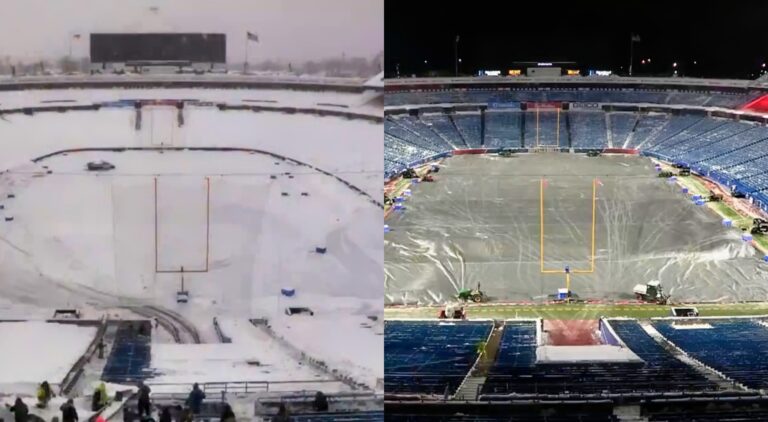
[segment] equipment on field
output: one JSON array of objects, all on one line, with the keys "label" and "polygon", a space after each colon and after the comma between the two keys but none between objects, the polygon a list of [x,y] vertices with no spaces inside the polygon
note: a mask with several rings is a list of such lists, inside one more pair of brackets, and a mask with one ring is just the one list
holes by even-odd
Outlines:
[{"label": "equipment on field", "polygon": [[678,173],[679,176],[690,176],[691,172],[690,168],[681,168],[679,172]]},{"label": "equipment on field", "polygon": [[668,297],[664,295],[660,281],[657,280],[653,280],[644,285],[638,284],[634,287],[633,292],[635,293],[637,300],[647,303],[654,303],[663,305],[667,303]]},{"label": "equipment on field", "polygon": [[765,220],[760,218],[755,218],[753,221],[753,226],[751,230],[751,234],[763,234],[768,233],[768,221]]},{"label": "equipment on field", "polygon": [[311,315],[309,316],[314,316],[314,313],[310,308],[306,307],[286,307],[285,310],[285,314],[289,316],[295,315],[306,314]]},{"label": "equipment on field", "polygon": [[114,169],[115,167],[114,165],[108,162],[101,160],[103,161],[93,162],[88,162],[87,165],[86,169],[89,171],[106,171]]},{"label": "equipment on field", "polygon": [[723,195],[722,194],[718,194],[713,191],[710,191],[710,196],[709,194],[708,201],[711,202],[718,202],[722,201],[723,197]]},{"label": "equipment on field", "polygon": [[658,173],[658,177],[663,178],[669,178],[674,176],[674,173],[670,171],[666,171],[666,170]]},{"label": "equipment on field", "polygon": [[672,316],[677,317],[699,317],[699,312],[696,307],[672,307],[671,310]]},{"label": "equipment on field", "polygon": [[81,319],[81,312],[77,309],[55,309],[52,319],[56,320],[67,319]]},{"label": "equipment on field", "polygon": [[513,151],[511,150],[502,150],[497,153],[497,155],[500,157],[513,157],[515,156]]},{"label": "equipment on field", "polygon": [[433,182],[435,181],[434,177],[429,174],[426,174],[421,180],[424,182]]},{"label": "equipment on field", "polygon": [[413,168],[409,168],[402,172],[402,177],[406,179],[409,179],[418,178],[418,174],[416,172]]},{"label": "equipment on field", "polygon": [[188,303],[189,299],[189,293],[186,289],[185,291],[184,282],[184,269],[182,265],[181,270],[181,287],[179,291],[177,293],[176,299],[177,303]]},{"label": "equipment on field", "polygon": [[587,157],[598,157],[602,154],[601,153],[600,151],[592,150],[590,152],[589,150],[586,154]]},{"label": "equipment on field", "polygon": [[487,301],[488,299],[484,292],[480,288],[480,284],[478,283],[477,289],[463,289],[458,293],[457,298],[465,302],[470,301],[477,303],[481,303]]},{"label": "equipment on field", "polygon": [[742,192],[737,190],[733,190],[730,195],[734,198],[746,198],[746,194]]},{"label": "equipment on field", "polygon": [[440,319],[466,319],[466,313],[463,306],[459,304],[455,304],[447,303],[444,308],[440,313],[438,317]]}]

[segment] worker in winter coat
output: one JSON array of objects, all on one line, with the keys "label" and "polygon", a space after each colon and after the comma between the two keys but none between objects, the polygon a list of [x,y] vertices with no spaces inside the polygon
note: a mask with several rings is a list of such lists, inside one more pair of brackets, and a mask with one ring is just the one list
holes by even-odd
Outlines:
[{"label": "worker in winter coat", "polygon": [[106,406],[109,402],[109,397],[107,393],[106,387],[104,382],[101,382],[98,387],[97,389],[99,392],[99,399],[98,403],[100,409]]},{"label": "worker in winter coat", "polygon": [[172,417],[170,409],[170,406],[165,406],[162,411],[160,415],[159,422],[172,422]]},{"label": "worker in winter coat", "polygon": [[99,410],[100,408],[101,398],[101,394],[98,388],[96,389],[95,389],[92,397],[91,406],[91,411],[95,412]]},{"label": "worker in winter coat", "polygon": [[317,391],[313,404],[313,409],[318,412],[328,411],[329,407],[327,398],[321,391]]},{"label": "worker in winter coat", "polygon": [[77,412],[72,399],[70,399],[60,407],[62,414],[62,422],[77,422],[79,419]]},{"label": "worker in winter coat", "polygon": [[292,419],[290,419],[290,415],[286,406],[283,402],[280,405],[277,413],[272,419],[273,422],[288,422]]},{"label": "worker in winter coat", "polygon": [[10,411],[14,413],[14,422],[27,422],[29,415],[29,410],[25,403],[20,399],[22,398],[17,398],[13,406],[6,405]]},{"label": "worker in winter coat", "polygon": [[37,391],[37,401],[38,399],[37,407],[43,409],[41,408],[46,408],[48,403],[53,396],[53,392],[52,392],[49,384],[47,381],[43,381],[40,385]]},{"label": "worker in winter coat", "polygon": [[194,417],[191,411],[188,407],[183,408],[179,413],[179,422],[192,422]]},{"label": "worker in winter coat", "polygon": [[200,414],[202,401],[204,400],[206,396],[204,392],[200,389],[198,384],[195,383],[192,390],[189,395],[187,399],[186,404],[194,415]]},{"label": "worker in winter coat", "polygon": [[147,385],[142,382],[139,382],[138,403],[138,412],[140,417],[144,417],[146,415],[147,417],[151,416],[151,408],[150,397],[151,389]]},{"label": "worker in winter coat", "polygon": [[236,421],[234,413],[231,407],[228,403],[224,403],[222,413],[220,419],[221,422],[234,422]]}]

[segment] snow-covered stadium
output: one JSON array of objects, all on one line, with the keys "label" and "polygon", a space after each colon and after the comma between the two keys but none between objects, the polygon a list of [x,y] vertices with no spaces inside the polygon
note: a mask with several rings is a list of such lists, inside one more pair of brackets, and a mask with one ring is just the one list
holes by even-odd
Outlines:
[{"label": "snow-covered stadium", "polygon": [[672,78],[528,77],[486,78],[387,79],[385,102],[385,287],[386,291],[385,366],[386,413],[395,420],[562,421],[765,420],[768,407],[762,384],[768,373],[761,351],[767,348],[768,250],[764,233],[768,230],[768,118],[765,107],[768,84],[765,80],[749,81]]},{"label": "snow-covered stadium", "polygon": [[[199,383],[207,395],[203,412],[218,419],[222,401],[230,403],[238,416],[270,419],[281,403],[289,403],[298,421],[308,412],[318,390],[330,397],[331,412],[310,420],[374,420],[380,418],[383,383],[382,249],[381,236],[382,80],[361,79],[211,75],[108,75],[12,78],[0,80],[1,199],[0,204],[0,333],[4,346],[0,356],[0,401],[11,405],[16,396],[33,396],[41,380],[48,380],[57,395],[50,409],[30,411],[48,421],[67,397],[74,397],[82,420],[94,416],[87,398],[100,381],[106,381],[110,397],[124,396],[98,412],[107,419],[120,421],[139,380],[151,387],[155,404],[184,403],[192,383]],[[0,406],[0,419],[10,419],[4,406]]]}]

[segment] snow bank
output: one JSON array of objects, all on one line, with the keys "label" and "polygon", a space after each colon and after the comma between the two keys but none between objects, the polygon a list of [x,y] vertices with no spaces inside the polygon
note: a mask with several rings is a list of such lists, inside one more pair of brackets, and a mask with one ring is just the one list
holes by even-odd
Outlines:
[{"label": "snow bank", "polygon": [[[152,351],[152,367],[159,375],[148,381],[154,392],[188,392],[193,383],[246,381],[253,382],[269,382],[269,391],[295,391],[307,389],[322,389],[326,391],[335,391],[346,389],[339,383],[325,383],[333,379],[297,361],[288,355],[276,341],[270,338],[244,319],[223,318],[219,321],[226,334],[232,337],[233,342],[228,344],[206,344],[194,345],[154,344]],[[164,386],[161,384],[179,384]]]},{"label": "snow bank", "polygon": [[0,392],[19,392],[18,387],[7,388],[3,387],[12,384],[29,384],[33,386],[32,393],[40,382],[47,380],[52,384],[58,384],[85,351],[97,332],[95,327],[84,327],[68,324],[48,323],[42,322],[22,322],[0,323],[0,336],[4,345],[0,350]]}]

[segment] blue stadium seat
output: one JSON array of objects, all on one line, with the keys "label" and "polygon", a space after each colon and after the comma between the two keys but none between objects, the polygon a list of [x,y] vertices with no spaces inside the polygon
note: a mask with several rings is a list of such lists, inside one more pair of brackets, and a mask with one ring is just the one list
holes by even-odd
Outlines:
[{"label": "blue stadium seat", "polygon": [[636,321],[617,322],[617,333],[622,339],[625,334],[628,340],[627,344],[645,363],[592,363],[536,365],[536,322],[516,322],[508,321],[505,325],[500,347],[496,361],[490,371],[482,390],[481,398],[491,400],[507,400],[510,394],[523,395],[601,394],[606,393],[652,393],[714,390],[718,387],[669,354],[643,331]]},{"label": "blue stadium seat", "polygon": [[568,114],[570,121],[571,146],[575,149],[602,149],[608,147],[607,136],[607,130],[605,122],[606,114],[598,111],[570,111]]},{"label": "blue stadium seat", "polygon": [[151,341],[150,334],[151,330],[148,322],[137,323],[144,326],[143,330],[145,334],[140,334],[138,327],[134,327],[135,322],[122,322],[118,328],[112,349],[102,373],[101,380],[112,383],[134,384],[138,381],[152,377],[150,369],[151,353]]},{"label": "blue stadium seat", "polygon": [[454,123],[469,148],[481,148],[481,132],[480,113],[458,113],[451,116]]},{"label": "blue stadium seat", "polygon": [[664,336],[691,356],[705,364],[717,370],[738,382],[755,389],[765,389],[768,385],[768,356],[765,352],[768,348],[768,328],[752,320],[744,319],[735,319],[731,320],[705,320],[713,328],[691,329],[677,329],[672,327],[672,322],[664,321],[653,322],[654,327]]},{"label": "blue stadium seat", "polygon": [[522,112],[518,111],[500,111],[498,112],[485,112],[486,121],[485,146],[488,148],[521,148],[521,128]]},{"label": "blue stadium seat", "polygon": [[479,342],[487,340],[493,326],[492,321],[464,321],[448,322],[426,321],[385,321],[385,393],[390,394],[412,393],[417,394],[453,394],[464,379],[477,358],[477,346]]},{"label": "blue stadium seat", "polygon": [[610,123],[610,134],[613,147],[618,148],[625,148],[631,133],[638,119],[638,115],[635,113],[617,112],[615,113],[607,113]]}]

